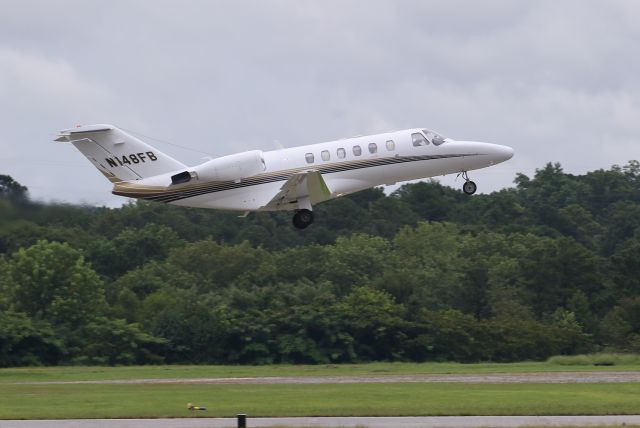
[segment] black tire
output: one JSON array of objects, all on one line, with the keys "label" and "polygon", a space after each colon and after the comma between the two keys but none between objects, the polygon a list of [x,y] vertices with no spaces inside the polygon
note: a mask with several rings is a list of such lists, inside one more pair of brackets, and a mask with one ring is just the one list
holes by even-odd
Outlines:
[{"label": "black tire", "polygon": [[477,191],[477,187],[475,183],[472,181],[466,181],[463,186],[463,192],[468,195],[472,195]]},{"label": "black tire", "polygon": [[300,229],[304,229],[313,223],[314,219],[314,216],[312,211],[306,209],[302,209],[297,211],[293,217],[293,224],[296,228]]}]

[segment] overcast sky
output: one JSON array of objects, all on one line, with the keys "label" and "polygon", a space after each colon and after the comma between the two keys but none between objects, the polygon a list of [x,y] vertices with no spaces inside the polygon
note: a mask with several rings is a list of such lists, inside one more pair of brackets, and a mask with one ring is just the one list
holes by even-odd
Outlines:
[{"label": "overcast sky", "polygon": [[189,165],[201,162],[206,154],[217,156],[250,149],[273,149],[279,144],[288,147],[350,136],[416,127],[428,127],[454,139],[483,141],[513,146],[517,154],[509,162],[470,174],[484,192],[511,186],[517,171],[531,175],[548,161],[560,162],[568,173],[583,173],[640,158],[640,1],[474,1],[156,1],[50,1],[0,0],[0,174],[8,174],[29,187],[32,198],[115,206],[126,200],[110,194],[111,184],[71,145],[52,142],[58,130],[79,124],[110,123],[162,141],[145,140]]}]

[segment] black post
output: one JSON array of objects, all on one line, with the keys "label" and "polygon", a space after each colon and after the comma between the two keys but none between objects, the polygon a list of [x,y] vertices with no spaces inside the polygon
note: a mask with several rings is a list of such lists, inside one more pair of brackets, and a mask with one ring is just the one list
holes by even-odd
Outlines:
[{"label": "black post", "polygon": [[245,414],[238,414],[237,417],[237,427],[240,428],[246,428],[246,419],[247,415]]}]

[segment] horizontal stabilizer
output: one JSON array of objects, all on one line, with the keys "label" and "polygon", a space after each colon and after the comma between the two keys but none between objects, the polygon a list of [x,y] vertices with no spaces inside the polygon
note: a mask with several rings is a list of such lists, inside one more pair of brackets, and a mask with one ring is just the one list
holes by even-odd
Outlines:
[{"label": "horizontal stabilizer", "polygon": [[54,141],[63,142],[70,142],[74,140],[78,139],[78,135],[82,134],[86,134],[94,132],[107,131],[114,129],[114,127],[110,125],[89,125],[87,126],[79,126],[75,128],[68,129],[60,131],[58,137]]}]

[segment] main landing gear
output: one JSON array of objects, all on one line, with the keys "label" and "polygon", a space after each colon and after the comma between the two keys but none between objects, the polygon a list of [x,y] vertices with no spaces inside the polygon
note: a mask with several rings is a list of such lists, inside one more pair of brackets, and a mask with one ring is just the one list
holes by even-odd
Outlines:
[{"label": "main landing gear", "polygon": [[313,211],[306,209],[300,209],[296,211],[293,217],[293,224],[296,228],[300,229],[304,229],[313,223],[314,219]]},{"label": "main landing gear", "polygon": [[477,188],[477,186],[474,182],[470,180],[468,176],[467,171],[463,171],[460,173],[465,181],[463,185],[463,192],[468,195],[472,195],[476,192]]}]

